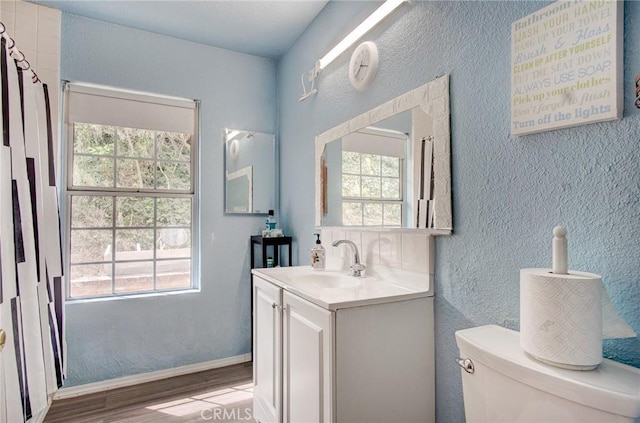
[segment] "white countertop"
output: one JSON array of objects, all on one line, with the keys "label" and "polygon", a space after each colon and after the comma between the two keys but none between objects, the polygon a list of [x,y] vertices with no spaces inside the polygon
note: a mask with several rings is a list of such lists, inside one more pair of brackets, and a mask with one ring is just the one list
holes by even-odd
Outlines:
[{"label": "white countertop", "polygon": [[363,277],[354,277],[343,271],[315,270],[308,266],[295,266],[260,269],[253,269],[252,273],[323,308],[334,311],[339,309],[433,296],[433,290],[430,283],[431,279],[428,274],[410,272],[399,269],[380,267],[366,271]]}]

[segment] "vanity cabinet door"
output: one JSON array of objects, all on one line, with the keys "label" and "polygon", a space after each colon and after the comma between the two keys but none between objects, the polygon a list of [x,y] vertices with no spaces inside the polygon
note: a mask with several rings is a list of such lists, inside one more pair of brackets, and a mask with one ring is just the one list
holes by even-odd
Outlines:
[{"label": "vanity cabinet door", "polygon": [[321,308],[299,297],[290,294],[285,291],[283,295],[283,421],[287,423],[312,422],[334,422],[333,379],[333,334],[335,317],[334,313]]},{"label": "vanity cabinet door", "polygon": [[254,275],[253,280],[253,336],[254,342],[253,349],[254,417],[259,423],[281,422],[282,416],[282,289]]}]

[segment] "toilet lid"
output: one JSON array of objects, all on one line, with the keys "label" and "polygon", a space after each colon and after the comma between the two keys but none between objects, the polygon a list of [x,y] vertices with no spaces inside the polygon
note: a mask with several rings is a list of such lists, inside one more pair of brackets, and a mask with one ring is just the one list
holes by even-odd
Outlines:
[{"label": "toilet lid", "polygon": [[634,418],[640,417],[640,369],[605,359],[595,370],[583,371],[562,369],[542,363],[526,355],[520,346],[519,332],[492,325],[456,331],[456,339],[462,358],[470,358],[506,376],[538,389],[580,404],[618,415]]}]

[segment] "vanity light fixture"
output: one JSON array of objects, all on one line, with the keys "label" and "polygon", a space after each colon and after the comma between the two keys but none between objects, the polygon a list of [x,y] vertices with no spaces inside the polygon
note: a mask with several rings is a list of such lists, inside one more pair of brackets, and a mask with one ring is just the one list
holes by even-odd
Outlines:
[{"label": "vanity light fixture", "polygon": [[[303,96],[298,100],[301,102],[318,93],[315,87],[315,80],[319,73],[369,31],[390,14],[401,4],[407,0],[387,0],[377,9],[332,49],[316,62],[314,68],[302,75]],[[311,84],[308,92],[305,83],[305,75]]]},{"label": "vanity light fixture", "polygon": [[327,67],[327,66],[376,25],[395,10],[405,0],[387,0],[383,4],[333,48],[319,60],[317,66],[320,71]]}]

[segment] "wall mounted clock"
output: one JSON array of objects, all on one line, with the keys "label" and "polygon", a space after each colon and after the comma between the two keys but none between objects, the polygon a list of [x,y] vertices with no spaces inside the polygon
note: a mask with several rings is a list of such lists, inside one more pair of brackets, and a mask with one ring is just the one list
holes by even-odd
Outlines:
[{"label": "wall mounted clock", "polygon": [[370,41],[367,41],[360,44],[355,50],[352,55],[349,66],[349,79],[354,88],[360,91],[364,91],[373,81],[376,75],[379,61],[378,50],[376,44]]}]

